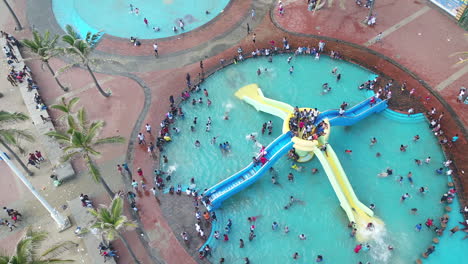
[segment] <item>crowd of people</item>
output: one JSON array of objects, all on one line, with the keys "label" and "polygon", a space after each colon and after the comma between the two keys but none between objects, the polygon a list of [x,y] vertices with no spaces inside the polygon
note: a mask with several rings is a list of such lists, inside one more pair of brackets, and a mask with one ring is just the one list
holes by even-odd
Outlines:
[{"label": "crowd of people", "polygon": [[[7,63],[9,66],[9,72],[6,78],[12,86],[17,87],[21,84],[27,83],[27,91],[30,92],[39,90],[39,86],[35,82],[33,79],[32,72],[28,66],[24,65],[24,67],[20,69],[16,68],[15,64],[20,62],[17,57],[15,53],[15,46],[17,49],[20,45],[19,41],[13,36],[3,31],[0,31],[0,37],[5,38],[6,40],[6,45],[2,47],[2,49],[7,59]],[[30,165],[40,169],[39,164],[45,160],[41,152],[37,150],[33,153],[29,153],[28,158],[27,165]],[[34,94],[34,101],[36,105],[36,109],[39,111],[46,110],[47,108],[42,98],[37,91]],[[44,123],[50,121],[50,118],[40,115],[42,120]]]},{"label": "crowd of people", "polygon": [[0,225],[4,226],[8,228],[9,228],[10,232],[12,232],[14,228],[18,228],[17,227],[15,224],[19,221],[21,221],[21,219],[19,219],[23,217],[17,210],[5,207],[3,207],[3,209],[7,214],[9,218],[10,216],[11,221],[8,221],[10,220],[0,218]]},{"label": "crowd of people", "polygon": [[289,127],[295,136],[307,140],[317,140],[321,136],[325,135],[328,128],[328,124],[324,121],[322,121],[316,125],[315,124],[317,118],[319,114],[318,108],[312,109],[305,109],[301,110],[296,106],[294,110],[293,116],[289,120]]}]

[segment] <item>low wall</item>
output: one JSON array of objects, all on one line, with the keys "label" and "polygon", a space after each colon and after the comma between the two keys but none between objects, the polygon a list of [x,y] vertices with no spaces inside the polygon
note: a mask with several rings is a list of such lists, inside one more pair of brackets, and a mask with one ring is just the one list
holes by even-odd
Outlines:
[{"label": "low wall", "polygon": [[[50,117],[48,112],[44,110],[42,111],[36,109],[36,104],[34,98],[35,91],[28,92],[28,84],[26,81],[22,83],[18,83],[17,90],[21,95],[25,105],[28,110],[30,119],[31,119],[36,129],[37,133],[33,133],[36,141],[40,142],[44,150],[44,157],[49,160],[53,166],[54,172],[60,180],[65,181],[76,176],[70,161],[64,162],[61,161],[61,157],[63,156],[63,152],[58,143],[53,139],[45,135],[45,133],[56,130],[52,122],[43,122],[40,116],[41,115],[46,118]],[[16,70],[22,70],[25,65],[20,52],[16,46],[13,46],[13,52],[18,59],[19,63],[12,63]],[[0,40],[0,47],[6,46],[6,39],[2,37]],[[36,92],[40,94],[40,89]]]}]

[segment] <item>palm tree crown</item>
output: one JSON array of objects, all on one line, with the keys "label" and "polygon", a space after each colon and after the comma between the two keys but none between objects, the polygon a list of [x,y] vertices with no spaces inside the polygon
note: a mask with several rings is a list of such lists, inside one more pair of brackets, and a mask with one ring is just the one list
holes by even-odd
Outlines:
[{"label": "palm tree crown", "polygon": [[32,40],[26,39],[21,42],[40,58],[45,65],[46,65],[50,72],[54,77],[55,80],[62,90],[68,91],[68,88],[63,86],[58,79],[55,73],[49,64],[49,60],[53,57],[57,56],[63,52],[60,48],[56,47],[59,38],[58,34],[51,37],[50,31],[46,31],[43,36],[37,31],[33,31],[33,36]]},{"label": "palm tree crown", "polygon": [[45,134],[54,138],[65,146],[63,150],[64,152],[63,161],[67,161],[71,159],[81,157],[84,159],[90,174],[96,182],[100,182],[109,194],[111,196],[113,196],[113,192],[102,178],[101,173],[94,161],[93,158],[98,157],[102,154],[94,148],[102,145],[126,142],[124,138],[120,136],[116,136],[101,138],[98,137],[101,130],[104,125],[104,121],[96,121],[89,124],[85,110],[83,107],[77,112],[76,117],[71,114],[71,109],[78,100],[77,98],[72,98],[68,104],[63,100],[61,105],[56,105],[51,107],[67,113],[68,129],[66,132],[51,131]]},{"label": "palm tree crown", "polygon": [[[96,45],[102,33],[100,32],[93,34],[90,32],[87,33],[84,39],[80,37],[78,33],[74,30],[72,26],[68,25],[67,24],[66,29],[67,35],[62,36],[62,40],[69,45],[61,50],[65,53],[65,54],[77,60],[77,62],[72,64],[67,65],[58,70],[59,73],[65,71],[74,66],[80,64],[86,68],[91,76],[99,92],[105,97],[108,97],[112,94],[109,92],[105,92],[100,85],[96,77],[90,67],[90,64],[103,60],[97,59],[91,59],[90,56]],[[117,61],[107,60],[113,62]]]},{"label": "palm tree crown", "polygon": [[123,213],[123,200],[117,195],[112,201],[110,208],[103,207],[103,208],[97,210],[93,209],[90,209],[91,214],[96,217],[96,222],[90,227],[100,230],[104,237],[108,241],[113,241],[118,237],[124,244],[128,250],[132,258],[134,263],[139,264],[140,262],[133,251],[125,237],[121,235],[121,232],[126,229],[130,229],[137,226],[135,222],[128,220],[126,216]]},{"label": "palm tree crown", "polygon": [[20,147],[17,139],[19,138],[24,139],[28,141],[33,142],[34,140],[33,136],[29,132],[17,129],[12,129],[4,128],[7,123],[15,123],[15,122],[28,120],[29,118],[28,116],[22,113],[18,112],[12,113],[1,110],[0,113],[0,140],[8,144],[19,148],[21,153],[24,150]]},{"label": "palm tree crown", "polygon": [[112,200],[112,202],[109,208],[104,207],[97,210],[93,209],[90,209],[91,214],[93,214],[96,218],[96,222],[90,227],[100,230],[108,241],[112,241],[119,237],[120,232],[126,229],[133,228],[137,225],[132,221],[128,220],[126,216],[123,213],[123,200],[119,197],[117,197]]},{"label": "palm tree crown", "polygon": [[89,56],[93,50],[97,42],[101,35],[100,32],[93,34],[91,32],[87,32],[86,36],[83,40],[80,36],[74,29],[71,25],[67,25],[66,28],[67,35],[62,36],[62,40],[69,45],[64,51],[68,54],[72,54],[77,56],[81,59],[83,64],[89,63]]},{"label": "palm tree crown", "polygon": [[26,39],[21,42],[33,52],[40,57],[41,60],[45,62],[52,58],[60,53],[60,50],[56,46],[59,36],[60,35],[55,35],[51,37],[50,32],[46,31],[43,36],[37,31],[33,31],[33,40]]},{"label": "palm tree crown", "polygon": [[24,153],[24,149],[19,145],[18,139],[23,139],[32,143],[34,140],[33,136],[28,132],[23,130],[10,128],[5,128],[7,124],[12,123],[28,120],[30,118],[22,113],[18,112],[12,113],[0,110],[0,144],[10,153],[11,153],[20,165],[27,173],[28,175],[32,176],[34,173],[28,169],[24,163],[18,156],[9,146],[15,146],[20,152],[20,153]]},{"label": "palm tree crown", "polygon": [[31,228],[28,228],[24,237],[17,243],[15,255],[9,256],[0,256],[0,264],[35,264],[58,263],[63,263],[74,262],[74,260],[59,259],[54,257],[69,249],[70,245],[77,245],[69,241],[64,242],[53,246],[45,251],[41,254],[37,254],[37,249],[40,248],[40,243],[46,240],[48,236],[47,232],[42,231],[40,232],[33,231]]}]

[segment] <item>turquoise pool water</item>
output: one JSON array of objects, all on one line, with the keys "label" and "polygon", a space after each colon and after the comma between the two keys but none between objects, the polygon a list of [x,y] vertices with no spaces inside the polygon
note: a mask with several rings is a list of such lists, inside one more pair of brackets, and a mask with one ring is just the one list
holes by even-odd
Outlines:
[{"label": "turquoise pool water", "polygon": [[[73,25],[80,33],[84,33],[88,31],[95,32],[101,30],[105,33],[111,35],[124,38],[136,37],[140,39],[151,39],[169,37],[181,34],[192,30],[205,24],[223,12],[229,1],[230,0],[155,0],[151,1],[143,0],[101,0],[97,1],[87,0],[53,0],[53,10],[59,25],[63,28],[68,24]],[[182,19],[185,25],[182,31],[179,26],[179,19]],[[173,31],[173,26],[177,26],[178,32]],[[160,31],[156,32],[153,27],[159,27]],[[144,22],[145,17],[148,21],[148,27]],[[135,11],[138,7],[139,13],[138,16]],[[130,5],[134,6],[132,13]],[[205,14],[207,10],[210,14]]]},{"label": "turquoise pool water", "polygon": [[[359,261],[375,263],[413,263],[430,244],[435,234],[426,229],[418,233],[413,228],[418,223],[424,223],[428,216],[437,220],[443,213],[443,205],[438,204],[440,197],[446,190],[447,180],[445,176],[437,176],[434,171],[444,159],[443,154],[426,123],[402,124],[378,114],[370,117],[351,127],[332,127],[329,141],[337,154],[358,198],[365,204],[375,203],[377,216],[385,222],[385,230],[379,233],[374,241],[369,241],[372,250],[355,254],[353,250],[357,243],[355,239],[348,237],[347,218],[317,158],[303,165],[302,173],[291,169],[291,163],[284,157],[274,166],[279,177],[280,186],[272,185],[269,173],[249,188],[227,200],[217,212],[221,230],[231,218],[233,224],[229,242],[214,241],[213,263],[223,256],[228,263],[242,263],[242,258],[247,257],[254,263],[312,263],[318,254],[324,255],[325,263],[355,263]],[[202,97],[205,104],[192,106],[189,102],[182,105],[186,115],[185,120],[178,120],[175,124],[182,132],[173,136],[174,141],[167,146],[166,153],[170,161],[162,167],[172,172],[174,184],[188,184],[191,177],[195,177],[198,189],[208,188],[248,165],[260,147],[246,138],[250,133],[257,133],[258,142],[266,145],[280,135],[282,122],[279,118],[258,111],[233,96],[236,90],[250,83],[257,83],[262,89],[266,97],[286,102],[294,106],[316,107],[321,111],[337,107],[345,100],[352,106],[367,98],[365,92],[357,89],[360,84],[373,77],[373,73],[356,65],[323,57],[318,62],[309,57],[294,57],[291,63],[296,69],[290,76],[286,56],[276,56],[271,64],[264,58],[251,59],[224,69],[209,77],[201,87],[208,90],[212,105],[207,108],[204,93],[195,94],[196,98]],[[247,241],[250,225],[246,219],[250,216],[258,216],[255,232],[257,236],[252,242]],[[261,135],[262,123],[273,120],[273,135]],[[291,195],[304,202],[287,210],[282,209]],[[228,140],[233,148],[230,154],[223,155],[217,145]],[[376,176],[388,167],[394,168],[394,176],[385,179]],[[416,166],[414,159],[424,159],[430,155],[433,161],[428,165]],[[326,82],[330,84],[333,92],[321,96],[321,85]],[[343,76],[338,83],[331,71],[335,66]],[[400,196],[407,192],[413,197],[400,204]],[[209,116],[212,120],[211,132],[205,132],[205,126]],[[428,187],[430,192],[421,196],[418,191],[420,186]],[[414,186],[405,178],[409,171],[413,172]],[[409,144],[408,151],[404,153],[399,152],[400,144]],[[280,230],[272,231],[271,225],[274,220],[280,224]],[[190,131],[194,117],[198,117],[195,133]],[[291,183],[286,180],[289,172],[294,173],[295,181]],[[370,148],[369,140],[375,136],[379,142]],[[420,134],[421,141],[414,143],[411,137]],[[245,240],[245,248],[239,249],[239,238]],[[302,232],[309,237],[304,241],[297,239]],[[419,213],[415,215],[410,214],[410,208],[418,208]],[[293,262],[292,255],[297,251],[301,257]],[[196,139],[202,143],[200,149],[193,146]],[[401,185],[397,180],[398,174],[405,177]],[[311,168],[319,168],[319,173],[312,175]],[[287,234],[282,231],[286,224],[291,231]],[[344,153],[345,148],[354,152],[350,156]],[[229,112],[229,120],[223,120],[225,112]],[[212,137],[217,137],[217,144],[210,143]],[[396,249],[391,252],[386,248],[390,244]],[[262,74],[257,76],[256,70],[262,68]],[[378,159],[375,152],[379,152],[383,155]]]}]

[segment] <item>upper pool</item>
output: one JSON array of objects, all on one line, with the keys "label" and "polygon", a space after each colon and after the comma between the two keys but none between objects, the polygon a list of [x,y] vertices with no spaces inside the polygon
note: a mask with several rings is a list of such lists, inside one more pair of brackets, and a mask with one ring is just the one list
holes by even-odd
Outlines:
[{"label": "upper pool", "polygon": [[[371,116],[350,127],[331,127],[329,142],[335,151],[358,198],[366,205],[376,204],[375,213],[385,224],[385,228],[379,231],[369,243],[372,250],[357,254],[352,251],[358,242],[349,235],[348,220],[319,161],[315,158],[309,162],[301,164],[305,168],[300,172],[290,167],[292,161],[283,156],[274,166],[280,184],[275,185],[270,181],[273,174],[267,173],[253,185],[228,199],[217,211],[218,223],[214,228],[222,234],[229,218],[233,223],[228,242],[213,239],[213,263],[224,257],[227,263],[243,263],[241,259],[248,256],[252,263],[313,263],[318,254],[323,255],[326,263],[393,263],[397,264],[414,263],[431,243],[436,233],[424,226],[425,219],[432,218],[439,227],[439,219],[444,213],[444,206],[438,201],[447,188],[447,178],[443,175],[436,175],[435,171],[445,159],[436,139],[429,129],[427,122],[403,123],[387,118],[384,113]],[[269,63],[266,58],[250,59],[219,71],[206,79],[201,88],[207,89],[212,105],[206,106],[207,97],[201,92],[193,94],[189,100],[202,98],[203,104],[182,103],[185,119],[178,119],[173,125],[181,130],[180,134],[172,135],[174,141],[168,144],[164,153],[170,161],[162,167],[167,171],[172,171],[172,184],[188,185],[193,176],[200,191],[210,187],[247,166],[259,149],[259,144],[267,145],[281,134],[282,119],[256,110],[250,105],[238,99],[234,94],[240,87],[256,82],[266,97],[301,107],[316,107],[321,111],[338,108],[344,100],[352,106],[367,98],[366,92],[358,90],[358,86],[375,75],[371,72],[358,66],[324,56],[318,61],[309,56],[297,56],[292,59],[291,65],[287,63],[288,55],[273,56],[273,62]],[[458,253],[451,254],[437,245],[437,250],[429,259],[455,259]],[[259,216],[256,222],[255,239],[250,243],[248,216]],[[271,135],[261,133],[262,124],[270,120],[274,123]],[[228,153],[222,153],[217,145],[228,140],[233,149]],[[303,202],[285,210],[290,194]],[[393,168],[394,174],[386,179],[376,175],[389,167]],[[322,94],[322,83],[328,83],[333,89],[329,94]],[[416,165],[414,159],[425,160],[429,155],[432,159],[430,164]],[[331,71],[336,66],[342,79],[338,81]],[[410,184],[406,176],[410,170],[413,174],[414,185]],[[248,134],[256,133],[257,144],[248,139]],[[400,198],[406,192],[412,196],[404,202],[400,202]],[[421,222],[425,228],[416,233],[414,226]],[[273,232],[271,225],[275,221],[279,223],[280,229]],[[399,152],[400,144],[408,145],[407,152]],[[287,180],[288,173],[293,173],[295,177],[294,183]],[[211,130],[206,132],[207,118],[211,119]],[[428,192],[424,194],[419,193],[419,187],[428,188]],[[245,248],[239,248],[239,239],[245,240]],[[370,140],[377,137],[378,143],[370,147]],[[296,251],[301,257],[295,261],[291,258]],[[304,233],[308,240],[299,240],[298,235]],[[410,214],[411,208],[418,208],[418,214]],[[420,137],[419,142],[413,142],[413,138],[417,133]],[[452,239],[459,239],[463,232],[458,232]],[[448,230],[457,223],[451,219]],[[295,70],[292,75],[288,71],[292,64]],[[212,137],[217,137],[217,144],[211,144]],[[311,173],[312,168],[318,168],[319,172],[315,174]],[[282,232],[285,226],[289,227],[290,233]],[[200,147],[193,146],[196,140],[200,140]],[[352,154],[345,154],[346,149],[352,150]],[[260,68],[262,73],[258,76],[256,70]],[[229,120],[223,118],[228,112]],[[393,251],[388,250],[389,245],[393,246]],[[404,181],[398,181],[400,174]],[[193,124],[195,116],[198,122]]]},{"label": "upper pool", "polygon": [[[150,1],[144,0],[101,0],[97,1],[89,0],[53,0],[53,11],[57,20],[59,25],[63,28],[68,24],[72,25],[82,34],[88,31],[95,32],[100,31],[113,36],[124,38],[136,37],[140,39],[150,39],[170,37],[190,31],[207,23],[221,13],[222,13],[230,0],[157,0]],[[184,30],[180,29],[179,20],[182,20],[184,24]],[[172,31],[174,26],[177,27],[177,32]],[[161,29],[158,31],[153,30],[155,27]],[[149,24],[145,25],[145,17]]]}]

